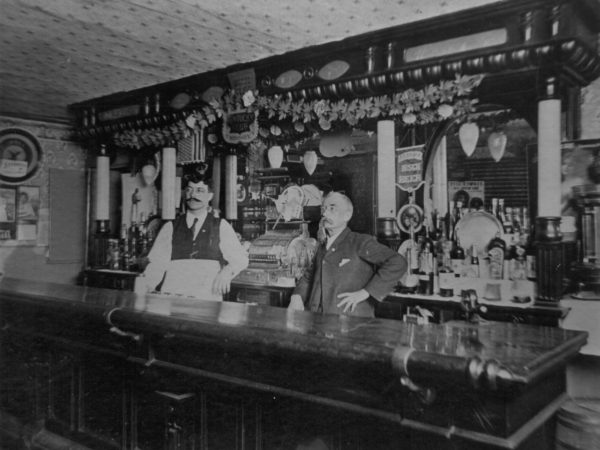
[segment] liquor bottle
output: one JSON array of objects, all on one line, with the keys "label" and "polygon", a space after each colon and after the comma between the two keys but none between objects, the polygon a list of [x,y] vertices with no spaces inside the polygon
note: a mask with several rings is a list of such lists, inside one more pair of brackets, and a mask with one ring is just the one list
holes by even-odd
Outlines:
[{"label": "liquor bottle", "polygon": [[503,227],[506,220],[505,220],[504,199],[500,198],[499,197],[498,202],[496,214],[496,217]]},{"label": "liquor bottle", "polygon": [[529,280],[536,280],[537,277],[536,272],[536,251],[535,246],[533,240],[533,233],[529,232],[525,238],[526,242],[525,254],[526,262],[526,278]]},{"label": "liquor bottle", "polygon": [[428,235],[428,228],[426,225],[425,234],[422,240],[421,247],[419,270],[419,286],[418,293],[426,295],[432,295],[433,293],[434,272],[433,261],[433,244]]},{"label": "liquor bottle", "polygon": [[502,226],[503,226],[505,236],[506,235],[510,235],[514,232],[513,223],[513,212],[512,208],[507,206],[504,210],[504,213],[502,214],[503,218]]},{"label": "liquor bottle", "polygon": [[493,216],[497,218],[498,216],[498,199],[496,198],[492,198],[491,213]]},{"label": "liquor bottle", "polygon": [[425,224],[424,228],[425,228],[424,234],[421,240],[421,253],[426,252],[427,252],[432,255],[434,254],[434,249],[433,240],[430,233],[428,224]]},{"label": "liquor bottle", "polygon": [[121,260],[121,264],[120,265],[122,270],[130,270],[131,266],[131,260],[129,242],[127,225],[123,224],[121,230],[121,236],[120,240],[121,250],[120,256]]},{"label": "liquor bottle", "polygon": [[506,250],[506,242],[500,237],[500,233],[497,233],[495,237],[491,240],[488,247],[489,269],[490,278],[495,279],[502,279],[504,271],[504,262]]},{"label": "liquor bottle", "polygon": [[434,241],[434,253],[436,261],[436,265],[438,268],[442,266],[443,260],[443,254],[444,242],[448,241],[447,236],[447,232],[445,220],[442,220],[441,217],[438,217],[438,225],[436,231],[436,238]]},{"label": "liquor bottle", "polygon": [[456,237],[455,243],[450,254],[451,260],[452,269],[454,273],[459,275],[462,274],[465,257],[465,253],[463,249],[460,244],[460,240]]},{"label": "liquor bottle", "polygon": [[517,240],[515,235],[511,233],[512,234],[506,234],[505,236],[507,244],[506,250],[504,254],[504,258],[503,279],[512,279],[512,271],[514,267],[514,261],[516,257],[517,251],[516,253]]},{"label": "liquor bottle", "polygon": [[519,235],[521,234],[522,228],[522,209],[520,208],[514,208],[513,211],[512,224],[513,222],[513,232]]},{"label": "liquor bottle", "polygon": [[456,205],[454,213],[454,220],[455,224],[463,217],[464,213],[463,202],[459,200],[457,200],[455,205]]},{"label": "liquor bottle", "polygon": [[446,234],[438,243],[438,270],[437,270],[439,294],[443,297],[452,297],[454,294],[454,280],[455,276],[452,268],[451,253],[453,246],[453,241],[447,238]]},{"label": "liquor bottle", "polygon": [[150,245],[147,228],[145,224],[142,224],[140,231],[140,236],[138,246],[138,254],[140,258],[146,257],[150,249]]},{"label": "liquor bottle", "polygon": [[146,229],[146,223],[145,214],[142,212],[140,215],[140,220],[138,224],[138,233],[136,251],[137,256],[141,256],[143,251],[142,247],[143,247],[144,236],[147,234]]},{"label": "liquor bottle", "polygon": [[122,224],[120,234],[120,239],[121,241],[127,239],[128,237],[128,229],[126,224]]},{"label": "liquor bottle", "polygon": [[470,263],[469,272],[468,272],[471,277],[479,278],[480,274],[479,263],[479,258],[477,244],[473,243],[471,248]]},{"label": "liquor bottle", "polygon": [[527,279],[526,245],[527,245],[525,233],[521,233],[511,249],[512,254],[510,260],[511,265],[510,268],[510,279],[514,281]]},{"label": "liquor bottle", "polygon": [[454,240],[454,229],[455,225],[454,214],[454,205],[455,205],[453,201],[449,201],[449,207],[448,211],[446,215],[447,219],[447,239],[451,241]]},{"label": "liquor bottle", "polygon": [[530,219],[528,209],[527,207],[523,207],[522,210],[522,221],[521,228],[527,232],[528,234],[530,231]]},{"label": "liquor bottle", "polygon": [[414,240],[410,239],[407,250],[406,254],[407,264],[409,269],[404,282],[404,287],[410,292],[415,292],[419,284],[417,254],[418,254],[413,247],[416,247]]}]

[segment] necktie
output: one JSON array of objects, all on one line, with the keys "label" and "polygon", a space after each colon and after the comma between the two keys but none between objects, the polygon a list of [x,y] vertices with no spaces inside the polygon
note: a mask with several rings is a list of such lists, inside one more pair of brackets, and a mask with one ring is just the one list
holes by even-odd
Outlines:
[{"label": "necktie", "polygon": [[192,238],[194,239],[196,235],[197,230],[197,226],[198,218],[194,218],[194,221],[191,227],[190,228],[192,232]]}]

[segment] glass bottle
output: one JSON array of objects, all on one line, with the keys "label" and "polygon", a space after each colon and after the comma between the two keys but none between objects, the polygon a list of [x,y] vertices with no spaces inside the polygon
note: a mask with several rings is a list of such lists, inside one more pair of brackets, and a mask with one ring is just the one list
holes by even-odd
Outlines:
[{"label": "glass bottle", "polygon": [[121,269],[126,270],[130,270],[131,266],[131,259],[129,242],[127,225],[123,224],[121,231],[121,255],[120,253],[121,261]]},{"label": "glass bottle", "polygon": [[489,272],[490,278],[495,279],[502,279],[504,272],[504,262],[506,250],[506,242],[500,237],[500,233],[497,233],[495,237],[490,241],[488,248],[489,268]]},{"label": "glass bottle", "polygon": [[503,216],[503,220],[502,224],[504,231],[505,235],[509,235],[513,233],[514,229],[513,228],[513,212],[512,208],[507,206],[504,210]]},{"label": "glass bottle", "polygon": [[498,218],[498,198],[492,198],[491,213],[494,217]]},{"label": "glass bottle", "polygon": [[525,237],[526,245],[525,249],[526,267],[526,278],[529,280],[536,280],[537,277],[536,272],[536,252],[535,245],[533,241],[533,233],[529,232]]},{"label": "glass bottle", "polygon": [[522,209],[520,208],[514,208],[513,211],[513,219],[512,217],[513,229],[514,233],[521,235],[522,225]]},{"label": "glass bottle", "polygon": [[415,292],[419,283],[418,272],[418,253],[415,248],[416,244],[413,238],[409,238],[409,242],[406,254],[407,264],[409,269],[404,282],[404,286],[408,292]]},{"label": "glass bottle", "polygon": [[460,240],[456,237],[455,243],[450,254],[451,259],[452,269],[455,274],[461,274],[462,272],[465,257],[465,253],[463,249],[460,244]]},{"label": "glass bottle", "polygon": [[477,244],[473,243],[471,248],[470,265],[470,274],[472,277],[479,278],[480,274],[479,262],[479,258]]},{"label": "glass bottle", "polygon": [[449,207],[448,211],[446,215],[447,221],[447,239],[451,241],[454,239],[454,229],[455,225],[454,214],[454,205],[455,205],[453,201],[449,201]]},{"label": "glass bottle", "polygon": [[527,278],[527,274],[526,271],[527,267],[526,254],[526,246],[527,244],[525,234],[521,233],[516,241],[514,245],[511,249],[512,253],[510,261],[511,265],[510,270],[510,279],[515,281],[518,280],[523,280]]},{"label": "glass bottle", "polygon": [[452,269],[451,253],[453,246],[453,241],[448,238],[447,230],[445,230],[441,238],[438,242],[437,252],[438,258],[438,267],[437,274],[439,293],[442,297],[452,297],[454,294],[453,290],[454,288],[454,273]]},{"label": "glass bottle", "polygon": [[504,199],[500,198],[499,197],[498,202],[496,214],[496,217],[502,226],[503,228],[505,222]]},{"label": "glass bottle", "polygon": [[428,235],[428,228],[426,225],[425,234],[422,239],[420,259],[419,276],[419,294],[429,295],[433,294],[434,271],[433,264],[433,244]]}]

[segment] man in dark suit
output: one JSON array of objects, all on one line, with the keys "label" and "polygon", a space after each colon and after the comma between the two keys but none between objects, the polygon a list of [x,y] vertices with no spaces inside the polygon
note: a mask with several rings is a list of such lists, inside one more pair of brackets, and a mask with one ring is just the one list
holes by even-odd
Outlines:
[{"label": "man in dark suit", "polygon": [[375,301],[382,301],[387,294],[391,292],[408,267],[405,259],[395,251],[381,244],[372,236],[351,231],[347,225],[353,213],[353,206],[349,198],[340,193],[334,192],[325,197],[322,207],[322,223],[326,233],[326,241],[317,251],[312,266],[299,281],[291,297],[289,308],[299,310],[305,309],[316,312],[373,317]]}]

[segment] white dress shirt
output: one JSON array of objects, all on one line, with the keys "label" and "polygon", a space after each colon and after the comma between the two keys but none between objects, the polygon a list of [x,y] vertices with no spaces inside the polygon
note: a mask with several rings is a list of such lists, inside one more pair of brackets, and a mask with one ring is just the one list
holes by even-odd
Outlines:
[{"label": "white dress shirt", "polygon": [[336,239],[345,229],[346,228],[342,228],[341,230],[336,233],[331,235],[327,235],[326,242],[326,249],[329,250],[333,243]]},{"label": "white dress shirt", "polygon": [[[144,284],[150,289],[154,289],[162,279],[171,261],[173,228],[173,222],[166,222],[159,232],[148,255],[149,263],[144,272]],[[232,278],[248,266],[248,256],[246,251],[242,246],[237,237],[231,225],[225,220],[221,219],[219,229],[220,234],[219,247],[227,264],[222,270],[226,270],[230,272]],[[199,218],[195,228],[194,239],[200,230],[207,216],[207,211],[198,216],[194,215],[189,212],[186,213],[186,223],[188,227],[192,226],[195,218]]]}]

